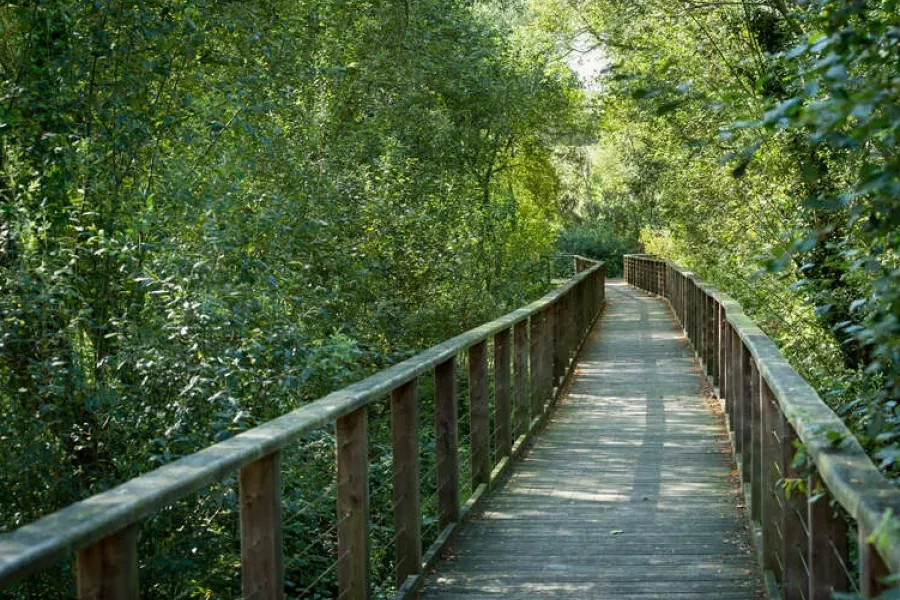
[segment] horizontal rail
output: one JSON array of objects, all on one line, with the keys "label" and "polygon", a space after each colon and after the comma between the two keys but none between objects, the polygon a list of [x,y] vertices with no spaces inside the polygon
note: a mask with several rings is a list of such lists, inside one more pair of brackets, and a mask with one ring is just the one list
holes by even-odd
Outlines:
[{"label": "horizontal rail", "polygon": [[[261,554],[255,546],[244,553],[244,591],[260,598],[282,597],[278,581],[247,581],[247,567],[283,578],[280,554],[280,516],[278,452],[296,439],[325,425],[337,424],[339,539],[342,561],[338,566],[342,597],[366,598],[368,567],[367,517],[366,406],[391,394],[393,420],[402,424],[403,431],[395,431],[395,457],[415,462],[415,380],[434,369],[437,381],[451,388],[436,390],[440,453],[456,453],[456,408],[453,396],[453,362],[459,353],[469,351],[469,360],[483,360],[486,341],[501,345],[506,365],[495,366],[503,394],[515,393],[514,405],[501,416],[508,421],[502,434],[510,438],[506,448],[495,453],[498,464],[511,457],[542,415],[535,410],[548,408],[548,397],[570,370],[574,356],[604,304],[604,264],[576,256],[576,276],[534,302],[437,345],[409,359],[282,416],[39,519],[0,537],[0,589],[77,552],[79,559],[79,583],[97,578],[91,570],[90,552],[106,558],[120,553],[134,559],[134,528],[143,519],[236,471],[241,471],[242,543],[249,540],[266,548]],[[478,419],[471,428],[485,434],[477,443],[473,435],[473,471],[483,477],[471,487],[476,491],[493,469],[486,444],[488,423],[486,374],[479,372],[482,381],[469,400]],[[459,520],[458,497],[441,497],[442,530]],[[439,475],[446,480],[441,490],[457,490],[456,456],[441,455],[447,466]],[[416,532],[405,538],[401,557],[419,563]],[[398,583],[421,568],[419,564],[398,564]],[[415,491],[416,477],[405,471],[394,483]],[[86,590],[81,597],[120,597],[112,592]],[[510,390],[510,355],[514,354],[515,390]],[[524,370],[531,366],[531,386],[524,390]],[[397,514],[406,532],[410,531],[409,515]],[[514,353],[508,347],[511,328],[515,332]],[[509,398],[503,398],[497,405],[508,407]],[[513,446],[512,430],[519,436]],[[419,511],[417,501],[408,505]],[[99,560],[99,570],[108,565]]]},{"label": "horizontal rail", "polygon": [[[745,490],[750,499],[751,516],[761,531],[761,559],[765,570],[772,572],[786,600],[802,597],[812,600],[831,598],[831,591],[848,591],[850,584],[843,568],[850,563],[847,548],[847,526],[828,505],[828,499],[821,492],[823,487],[856,523],[859,546],[859,589],[864,597],[875,597],[883,587],[884,576],[900,571],[900,491],[881,474],[847,426],[789,364],[773,341],[746,315],[738,302],[672,263],[647,255],[624,256],[627,283],[665,298],[675,312],[720,398],[724,401]],[[801,442],[814,470],[806,482],[805,473],[792,464],[795,438]]]}]

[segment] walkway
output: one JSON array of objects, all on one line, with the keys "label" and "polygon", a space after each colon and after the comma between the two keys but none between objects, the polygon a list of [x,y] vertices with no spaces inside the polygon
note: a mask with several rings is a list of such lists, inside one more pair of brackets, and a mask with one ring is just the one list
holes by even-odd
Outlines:
[{"label": "walkway", "polygon": [[530,451],[514,469],[507,484],[491,494],[479,515],[462,527],[452,552],[428,578],[423,595],[426,600],[481,600],[486,598],[585,600],[616,599],[762,599],[759,573],[734,476],[735,468],[718,404],[703,392],[699,368],[664,303],[615,281],[607,284],[608,307],[579,364],[575,382]]}]

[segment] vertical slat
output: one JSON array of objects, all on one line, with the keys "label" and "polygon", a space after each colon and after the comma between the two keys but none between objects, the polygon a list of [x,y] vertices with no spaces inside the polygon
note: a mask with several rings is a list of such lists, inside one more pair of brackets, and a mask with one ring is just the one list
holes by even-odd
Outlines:
[{"label": "vertical slat", "polygon": [[749,380],[747,384],[748,393],[747,400],[750,406],[750,421],[751,425],[750,432],[750,457],[748,461],[750,465],[750,472],[751,520],[756,522],[760,521],[762,492],[761,471],[761,424],[760,377],[755,362],[751,359],[749,365]]},{"label": "vertical slat", "polygon": [[494,396],[495,454],[495,463],[510,454],[511,445],[510,384],[510,330],[506,329],[494,335]]},{"label": "vertical slat", "polygon": [[727,340],[726,319],[725,308],[721,304],[717,304],[717,359],[719,364],[718,371],[718,378],[719,394],[720,398],[726,398],[727,372]]},{"label": "vertical slat", "polygon": [[761,552],[764,570],[774,572],[780,577],[778,553],[779,540],[776,525],[780,519],[780,509],[776,495],[780,476],[776,466],[780,460],[780,449],[777,442],[775,429],[779,416],[779,411],[767,382],[762,378],[760,382],[761,392],[760,397],[762,422],[761,427],[762,436],[761,443],[761,468],[762,494],[760,522],[762,527],[762,545]]},{"label": "vertical slat", "polygon": [[[541,347],[543,340],[541,329],[542,322],[540,313],[535,313],[529,318],[530,330],[530,349],[529,353],[530,391],[530,413],[532,418],[539,416],[541,413],[541,395],[542,391],[541,387],[542,349]],[[574,295],[577,288],[571,290]]]},{"label": "vertical slat", "polygon": [[132,525],[77,552],[77,592],[79,600],[136,600],[139,596],[137,548],[138,525]]},{"label": "vertical slat", "polygon": [[365,406],[337,420],[336,425],[337,467],[338,543],[338,577],[340,597],[347,600],[366,600],[369,596],[369,546],[368,523],[369,519],[367,406]]},{"label": "vertical slat", "polygon": [[436,430],[436,460],[437,488],[439,507],[439,524],[441,531],[450,524],[459,521],[460,511],[459,501],[458,434],[458,411],[455,381],[455,357],[435,366],[435,408]]},{"label": "vertical slat", "polygon": [[751,356],[749,351],[743,343],[739,340],[739,348],[741,364],[740,384],[739,391],[741,414],[741,432],[742,440],[741,444],[742,458],[742,480],[745,485],[749,485],[751,481],[753,455],[752,432],[753,425],[751,400],[752,396],[751,385]]},{"label": "vertical slat", "polygon": [[[554,342],[553,338],[554,328],[554,316],[555,306],[551,305],[542,311],[545,322],[542,328],[544,338],[543,343],[543,402],[546,404],[553,394],[554,378],[553,374],[554,368]],[[583,290],[585,301],[585,305],[587,310],[587,287],[585,282],[581,282],[580,286]]]},{"label": "vertical slat", "polygon": [[559,384],[564,376],[567,363],[568,363],[568,352],[565,340],[565,303],[568,296],[566,295],[559,299],[553,306],[554,313],[553,342],[553,378],[554,384]]},{"label": "vertical slat", "polygon": [[820,494],[818,499],[808,503],[808,518],[809,540],[808,546],[809,588],[808,600],[831,600],[833,591],[842,592],[849,592],[849,582],[841,562],[848,565],[848,547],[847,524],[829,504],[828,495],[821,492],[824,485],[817,474],[813,473],[809,476],[808,485],[811,494]]},{"label": "vertical slat", "polygon": [[242,592],[245,599],[278,600],[284,597],[284,569],[283,558],[280,453],[275,452],[242,468],[239,474],[241,533]]},{"label": "vertical slat", "polygon": [[881,579],[889,576],[890,572],[874,546],[868,539],[871,533],[864,528],[862,524],[858,524],[859,567],[860,581],[859,587],[860,595],[865,598],[874,598],[881,594],[886,588]]},{"label": "vertical slat", "polygon": [[513,326],[514,359],[514,410],[515,432],[516,437],[527,433],[530,422],[530,402],[528,392],[528,321],[524,319]]},{"label": "vertical slat", "polygon": [[471,466],[472,490],[476,489],[481,483],[488,484],[491,469],[490,454],[489,409],[488,388],[486,360],[486,344],[484,340],[469,348],[468,355],[469,383],[471,454]]},{"label": "vertical slat", "polygon": [[[783,571],[782,578],[782,596],[784,600],[801,600],[808,587],[800,552],[805,553],[807,547],[803,525],[798,515],[806,512],[806,496],[795,487],[788,494],[786,489],[781,492],[782,505],[780,527],[782,538],[781,554]],[[792,426],[785,419],[779,410],[778,427],[781,454],[779,466],[784,480],[795,479],[799,476],[798,470],[791,466],[796,450],[794,442],[797,438]]]},{"label": "vertical slat", "polygon": [[393,495],[395,542],[395,566],[396,582],[398,587],[404,583],[409,576],[421,573],[421,525],[419,498],[419,462],[417,442],[418,419],[417,380],[413,379],[397,388],[391,393],[391,425],[393,456]]}]

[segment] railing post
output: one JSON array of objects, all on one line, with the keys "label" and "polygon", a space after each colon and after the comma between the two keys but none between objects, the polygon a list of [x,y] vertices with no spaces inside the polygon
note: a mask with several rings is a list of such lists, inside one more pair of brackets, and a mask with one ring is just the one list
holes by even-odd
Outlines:
[{"label": "railing post", "polygon": [[862,523],[858,523],[859,571],[860,577],[859,594],[865,598],[874,598],[887,589],[882,580],[890,575],[889,570],[878,553],[876,547],[868,539],[872,532],[865,528]]},{"label": "railing post", "polygon": [[471,448],[471,465],[472,487],[473,491],[481,484],[489,483],[491,467],[490,456],[489,405],[486,360],[486,344],[484,340],[470,347],[468,352],[469,364],[469,401]]},{"label": "railing post", "polygon": [[97,542],[77,552],[77,593],[79,600],[136,600],[139,596],[137,548],[138,526],[132,525]]},{"label": "railing post", "polygon": [[800,473],[791,465],[796,451],[794,442],[797,438],[793,428],[779,411],[777,421],[781,454],[779,468],[782,474],[782,489],[779,493],[782,503],[780,530],[782,534],[782,549],[781,553],[783,569],[782,586],[782,596],[784,600],[801,600],[808,589],[808,582],[804,580],[805,575],[802,556],[806,553],[805,533],[800,515],[806,512],[806,499],[803,494],[796,486],[788,493],[784,486],[791,479],[796,479]]},{"label": "railing post", "polygon": [[336,421],[338,534],[338,577],[340,598],[350,600],[367,600],[369,596],[369,545],[368,524],[369,516],[367,407],[364,406]]},{"label": "railing post", "polygon": [[283,559],[280,454],[275,452],[242,468],[239,474],[241,533],[242,591],[244,599],[279,600],[284,597],[284,568]]},{"label": "railing post", "polygon": [[[542,375],[541,371],[542,367],[542,349],[543,338],[541,330],[542,324],[542,316],[540,311],[531,315],[529,320],[530,326],[530,350],[529,354],[530,372],[530,403],[531,407],[530,414],[532,419],[541,415]],[[572,294],[576,291],[572,289]]]},{"label": "railing post", "polygon": [[[546,408],[553,393],[554,381],[554,341],[553,337],[554,331],[554,305],[551,305],[542,310],[544,321],[542,328],[542,332],[544,337],[543,368],[543,394],[542,405]],[[583,280],[581,284],[582,289],[586,292],[586,288]]]},{"label": "railing post", "polygon": [[750,495],[751,499],[750,513],[752,521],[759,522],[761,514],[762,483],[761,478],[761,461],[762,455],[761,444],[762,422],[761,424],[760,378],[756,364],[751,358],[748,371],[748,378],[745,383],[748,394],[746,399],[750,407],[750,446],[751,450],[749,460],[745,458],[749,464]]},{"label": "railing post", "polygon": [[848,592],[849,582],[842,562],[849,565],[847,524],[829,504],[828,496],[822,492],[824,487],[817,473],[809,475],[808,484],[809,494],[821,495],[818,499],[808,503],[808,520],[809,540],[808,545],[809,589],[808,600],[832,600],[832,592]]},{"label": "railing post", "polygon": [[451,358],[435,366],[435,369],[436,468],[438,502],[439,504],[439,526],[442,530],[452,523],[458,522],[460,517],[459,494],[458,445],[458,411],[456,395],[455,368],[455,358]]},{"label": "railing post", "polygon": [[565,319],[565,303],[568,296],[564,296],[554,303],[553,308],[554,312],[553,351],[553,379],[554,385],[560,385],[565,374],[568,361],[568,350],[565,335],[565,330],[566,326]]},{"label": "railing post", "polygon": [[780,581],[781,575],[777,524],[780,519],[780,507],[778,497],[778,483],[782,477],[778,469],[781,453],[776,434],[776,428],[780,415],[780,410],[775,402],[767,381],[761,378],[760,383],[761,392],[760,396],[762,424],[762,435],[761,444],[762,454],[761,463],[763,494],[760,519],[762,530],[762,545],[761,552],[764,571],[772,571]]},{"label": "railing post", "polygon": [[718,377],[719,397],[726,400],[727,372],[727,351],[728,343],[726,326],[727,326],[726,310],[722,304],[717,304],[717,345]]},{"label": "railing post", "polygon": [[740,421],[741,427],[742,481],[745,486],[750,486],[753,448],[752,441],[752,430],[753,426],[751,401],[752,395],[750,386],[751,376],[751,354],[742,341],[738,341],[738,346],[740,355],[741,367],[740,383],[738,395],[741,414]]},{"label": "railing post", "polygon": [[391,425],[393,456],[393,497],[396,585],[401,586],[409,576],[421,573],[421,526],[419,498],[419,463],[417,439],[418,425],[417,380],[413,379],[396,388],[391,395]]},{"label": "railing post", "polygon": [[709,353],[707,360],[711,380],[713,386],[718,385],[719,376],[718,369],[718,350],[717,327],[717,304],[712,294],[707,297],[707,316],[709,335]]},{"label": "railing post", "polygon": [[728,386],[731,394],[732,418],[732,424],[734,433],[735,453],[743,457],[744,449],[744,434],[745,408],[742,396],[742,343],[735,327],[730,327],[731,341],[731,363],[732,385]]},{"label": "railing post", "polygon": [[515,437],[526,434],[529,428],[530,420],[529,411],[530,405],[528,393],[528,322],[526,318],[513,325],[514,361],[514,407]]},{"label": "railing post", "polygon": [[494,398],[495,454],[494,458],[495,464],[505,457],[509,456],[512,444],[511,435],[510,394],[510,330],[506,329],[494,335]]}]

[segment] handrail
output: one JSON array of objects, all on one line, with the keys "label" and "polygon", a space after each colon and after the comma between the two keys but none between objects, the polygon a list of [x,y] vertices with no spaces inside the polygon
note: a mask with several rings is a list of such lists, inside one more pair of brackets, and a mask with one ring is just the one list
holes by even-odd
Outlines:
[{"label": "handrail", "polygon": [[[574,364],[575,357],[605,301],[603,263],[582,258],[582,271],[563,285],[534,302],[437,345],[409,359],[282,416],[39,519],[0,537],[0,589],[77,552],[79,598],[137,598],[136,527],[142,519],[236,471],[240,471],[241,537],[269,542],[242,555],[244,597],[282,598],[283,564],[280,545],[270,541],[281,537],[278,452],[302,435],[333,422],[337,424],[339,579],[342,598],[366,598],[368,592],[366,406],[391,393],[395,473],[402,468],[410,498],[419,494],[415,438],[416,378],[435,370],[439,459],[444,458],[440,504],[442,533],[435,544],[443,544],[460,518],[456,456],[440,456],[457,448],[454,364],[458,352],[469,351],[473,491],[477,497],[514,456],[546,415],[554,396]],[[485,343],[492,337],[495,349],[495,421],[506,423],[507,443],[495,442],[496,464],[491,465]],[[420,533],[414,533],[398,551],[398,586],[421,575]],[[422,520],[420,515],[397,515],[406,530],[419,528],[407,519]],[[514,385],[510,385],[510,357],[516,370]],[[410,481],[408,465],[416,465],[414,477]],[[418,512],[418,500],[407,509]],[[397,422],[410,431],[396,431]],[[520,434],[513,445],[512,432]]]},{"label": "handrail", "polygon": [[[831,591],[850,591],[852,577],[846,572],[849,561],[847,521],[835,516],[821,492],[822,486],[856,523],[859,547],[859,590],[864,597],[874,597],[884,588],[883,577],[900,571],[900,491],[881,474],[846,425],[790,365],[774,344],[744,312],[740,304],[694,275],[665,260],[645,255],[626,255],[625,262],[626,282],[667,299],[683,327],[710,379],[724,401],[745,488],[750,498],[751,516],[761,530],[760,558],[764,569],[780,584],[785,600],[798,597],[801,589],[808,600],[831,598]],[[785,483],[802,479],[807,474],[794,464],[794,439],[799,440],[813,468],[805,487]]]}]

